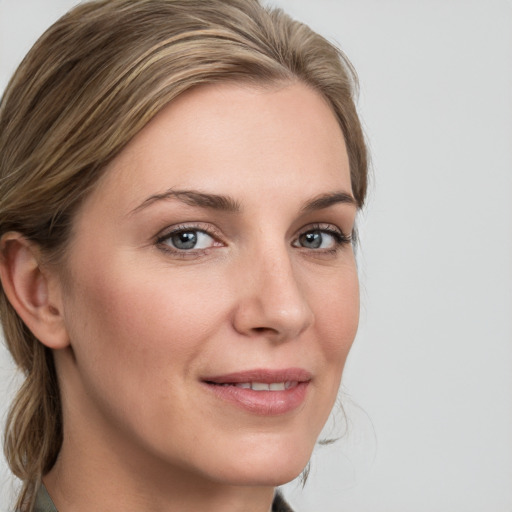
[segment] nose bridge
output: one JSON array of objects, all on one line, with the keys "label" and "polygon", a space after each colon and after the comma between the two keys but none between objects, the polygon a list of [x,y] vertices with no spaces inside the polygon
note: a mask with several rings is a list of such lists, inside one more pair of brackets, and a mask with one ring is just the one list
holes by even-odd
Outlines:
[{"label": "nose bridge", "polygon": [[246,333],[250,334],[261,333],[282,339],[298,337],[313,321],[313,313],[309,303],[304,284],[300,282],[299,275],[288,248],[284,243],[271,245],[263,248],[247,262],[243,297],[239,305],[238,316],[238,326]]}]

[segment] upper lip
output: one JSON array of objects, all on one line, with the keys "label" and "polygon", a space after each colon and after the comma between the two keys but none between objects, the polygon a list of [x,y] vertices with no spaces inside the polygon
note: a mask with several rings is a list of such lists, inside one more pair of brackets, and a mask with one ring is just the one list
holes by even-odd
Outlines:
[{"label": "upper lip", "polygon": [[218,384],[256,382],[269,384],[273,383],[288,382],[306,382],[311,380],[312,374],[307,370],[300,368],[287,368],[285,369],[254,369],[236,372],[220,375],[211,376],[201,379],[206,382]]}]

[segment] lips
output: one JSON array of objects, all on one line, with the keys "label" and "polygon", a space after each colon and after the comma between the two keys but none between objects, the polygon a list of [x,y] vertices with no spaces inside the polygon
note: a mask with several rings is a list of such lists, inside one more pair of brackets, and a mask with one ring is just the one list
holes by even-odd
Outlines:
[{"label": "lips", "polygon": [[273,370],[261,369],[232,373],[204,378],[203,383],[215,396],[228,403],[258,415],[275,415],[284,414],[298,408],[305,400],[307,389],[312,378],[311,372],[298,368],[290,368],[281,370]]}]

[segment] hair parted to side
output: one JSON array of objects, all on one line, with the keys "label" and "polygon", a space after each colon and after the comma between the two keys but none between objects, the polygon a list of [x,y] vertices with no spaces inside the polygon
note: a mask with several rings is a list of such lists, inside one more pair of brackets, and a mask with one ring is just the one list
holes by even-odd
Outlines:
[{"label": "hair parted to side", "polygon": [[[37,41],[12,78],[0,103],[0,236],[14,230],[39,245],[48,262],[57,262],[63,257],[74,214],[107,165],[162,108],[183,92],[201,84],[230,81],[259,84],[301,81],[324,96],[337,118],[345,138],[349,158],[353,194],[359,206],[363,205],[367,184],[367,160],[365,143],[354,103],[356,75],[346,57],[325,39],[279,10],[262,7],[257,0],[94,0],[76,7],[58,21]],[[51,469],[59,453],[63,432],[58,382],[51,351],[40,343],[25,326],[0,287],[0,315],[8,348],[26,378],[11,407],[6,426],[4,449],[10,468],[23,482],[17,506],[21,512],[30,511],[42,476]]]}]

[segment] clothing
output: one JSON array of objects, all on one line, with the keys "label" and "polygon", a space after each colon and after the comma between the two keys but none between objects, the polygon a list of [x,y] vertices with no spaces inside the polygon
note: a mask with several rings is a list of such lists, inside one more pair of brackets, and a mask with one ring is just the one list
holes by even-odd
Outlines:
[{"label": "clothing", "polygon": [[281,494],[280,493],[276,493],[273,503],[272,508],[272,512],[293,512],[293,511],[290,507],[285,501]]},{"label": "clothing", "polygon": [[[57,512],[57,510],[43,484],[39,490],[36,500],[34,512]],[[276,493],[273,503],[272,508],[272,512],[293,512],[292,510],[279,493]]]},{"label": "clothing", "polygon": [[44,485],[42,485],[37,494],[35,505],[34,512],[58,512],[50,497]]}]

